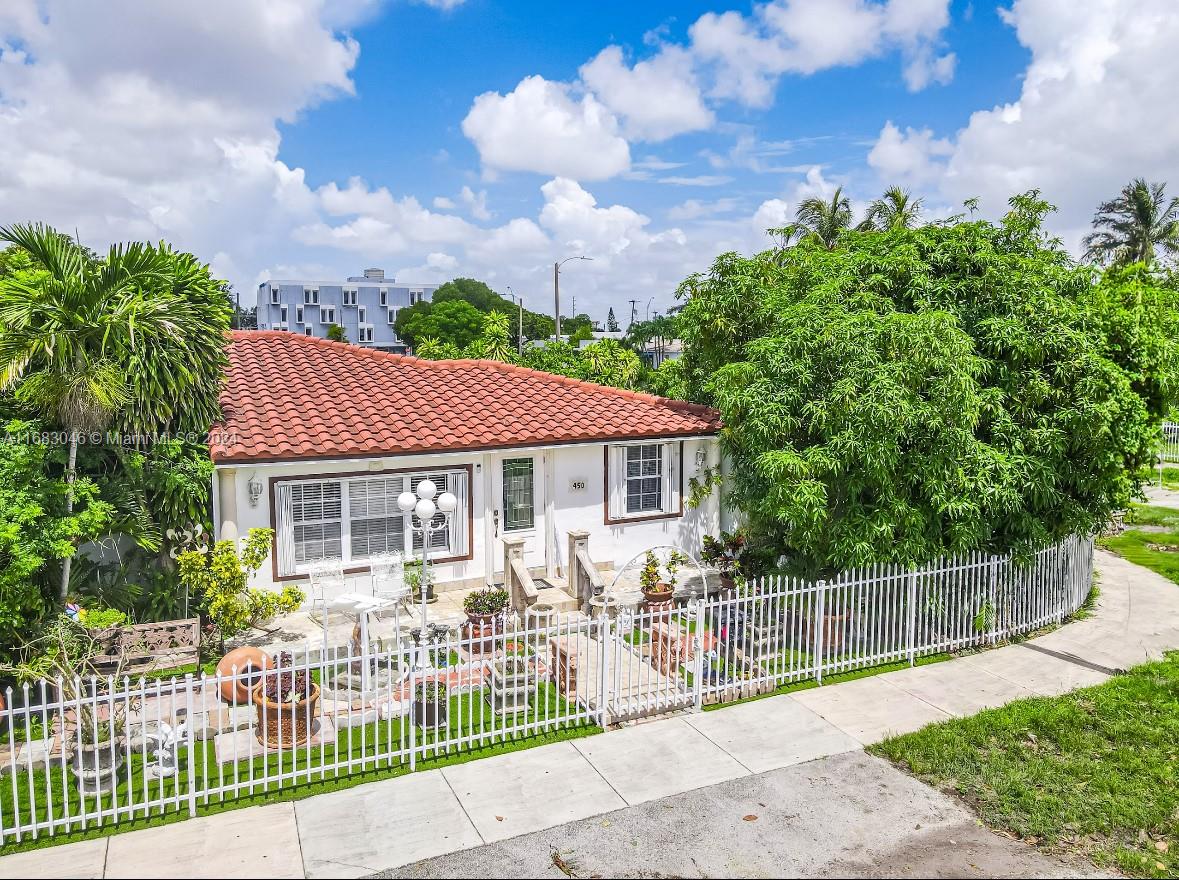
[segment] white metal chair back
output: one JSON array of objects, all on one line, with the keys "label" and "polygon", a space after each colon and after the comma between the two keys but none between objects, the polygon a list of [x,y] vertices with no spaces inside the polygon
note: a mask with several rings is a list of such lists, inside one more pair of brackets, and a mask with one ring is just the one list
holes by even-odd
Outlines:
[{"label": "white metal chair back", "polygon": [[404,559],[401,553],[391,552],[372,557],[369,562],[371,575],[373,596],[400,602],[407,602],[411,592],[405,580],[404,567]]},{"label": "white metal chair back", "polygon": [[316,561],[308,566],[308,570],[311,599],[313,605],[323,606],[338,594],[344,591],[345,581],[342,558],[331,558]]}]

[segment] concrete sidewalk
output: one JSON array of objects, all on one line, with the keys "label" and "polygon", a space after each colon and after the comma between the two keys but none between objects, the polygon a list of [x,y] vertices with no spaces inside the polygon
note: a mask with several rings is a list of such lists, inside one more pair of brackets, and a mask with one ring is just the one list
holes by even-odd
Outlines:
[{"label": "concrete sidewalk", "polygon": [[859,749],[886,736],[1031,695],[1052,695],[1103,681],[1120,669],[1160,657],[1165,650],[1179,646],[1179,585],[1111,555],[1098,551],[1101,597],[1093,615],[1034,640],[948,661],[727,707],[716,711],[663,719],[575,741],[557,743],[282,804],[248,808],[160,827],[0,858],[0,877],[303,877],[352,877],[365,875],[707,787]]}]

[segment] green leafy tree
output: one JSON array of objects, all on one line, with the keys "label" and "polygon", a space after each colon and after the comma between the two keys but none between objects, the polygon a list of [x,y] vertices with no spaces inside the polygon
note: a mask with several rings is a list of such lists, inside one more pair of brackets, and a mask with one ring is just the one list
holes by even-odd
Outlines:
[{"label": "green leafy tree", "polygon": [[349,342],[344,328],[340,325],[332,323],[329,327],[326,336],[328,340],[345,343]]},{"label": "green leafy tree", "polygon": [[862,231],[883,230],[911,228],[917,224],[920,216],[922,201],[899,187],[894,186],[887,189],[881,198],[875,200],[869,205],[864,219],[858,228]]},{"label": "green leafy tree", "polygon": [[833,249],[844,232],[852,226],[852,212],[849,199],[843,194],[842,187],[837,187],[829,200],[813,197],[803,200],[796,211],[795,229],[802,235],[813,237],[819,241],[828,249]]},{"label": "green leafy tree", "polygon": [[5,423],[6,436],[0,444],[0,659],[10,660],[29,639],[29,635],[50,612],[55,589],[49,586],[49,572],[53,563],[71,558],[75,544],[102,535],[110,524],[114,509],[99,498],[96,485],[88,478],[77,479],[72,486],[73,510],[65,511],[71,489],[60,476],[60,468],[52,460],[52,447],[35,439],[44,428],[36,422],[12,420]]},{"label": "green leafy tree", "polygon": [[419,343],[414,352],[418,357],[429,360],[453,360],[462,358],[465,354],[454,343],[440,341],[431,337],[426,337]]},{"label": "green leafy tree", "polygon": [[1114,199],[1101,203],[1093,219],[1094,232],[1084,238],[1087,259],[1100,264],[1125,265],[1138,262],[1150,265],[1159,257],[1172,258],[1179,254],[1179,197],[1166,198],[1164,183],[1148,184],[1143,178],[1136,178]]},{"label": "green leafy tree", "polygon": [[615,333],[620,332],[620,326],[616,318],[613,308],[610,307],[607,314],[606,326],[607,332]]},{"label": "green leafy tree", "polygon": [[493,311],[484,316],[482,333],[479,339],[472,343],[467,353],[470,357],[510,362],[515,359],[516,350],[510,339],[508,316],[499,312]]},{"label": "green leafy tree", "polygon": [[[1138,470],[1152,460],[1160,401],[1174,392],[1174,340],[1160,309],[1126,309],[1133,295],[1111,280],[1112,289],[1096,296],[1091,271],[1077,266],[1040,225],[1050,206],[1033,193],[1015,198],[1003,223],[968,222],[871,233],[847,232],[833,251],[818,237],[750,258],[722,254],[707,276],[692,276],[683,286],[684,381],[691,398],[718,406],[725,422],[721,440],[731,461],[731,500],[745,512],[752,550],[764,566],[784,554],[792,568],[811,574],[880,562],[918,564],[947,552],[1028,550],[1070,533],[1093,531],[1134,494]],[[1136,320],[1155,325],[1141,332],[1159,342],[1151,355],[1114,356]]]},{"label": "green leafy tree", "polygon": [[[66,485],[75,482],[78,444],[82,435],[111,425],[129,434],[135,444],[143,435],[168,430],[205,432],[218,415],[217,397],[226,360],[225,348],[231,308],[222,283],[210,278],[207,268],[190,255],[139,243],[112,246],[102,260],[48,226],[37,224],[0,228],[0,239],[14,243],[30,255],[35,267],[0,278],[0,390],[11,391],[19,402],[32,406],[69,434]],[[61,596],[68,590],[71,559],[62,563]],[[72,493],[67,491],[66,516],[72,511]]]},{"label": "green leafy tree", "polygon": [[643,366],[635,352],[613,339],[602,339],[588,345],[580,353],[580,378],[599,384],[631,389],[636,389],[643,374]]},{"label": "green leafy tree", "polygon": [[178,557],[180,581],[194,596],[217,631],[222,652],[227,641],[250,627],[277,614],[296,611],[306,597],[302,592],[291,586],[284,587],[280,593],[248,587],[249,580],[260,568],[270,553],[274,533],[268,529],[250,529],[239,555],[232,541],[218,541],[208,553],[190,549]]},{"label": "green leafy tree", "polygon": [[398,336],[410,345],[416,346],[419,341],[428,338],[451,343],[460,348],[465,348],[478,338],[482,332],[483,315],[472,305],[462,300],[448,300],[433,304],[429,310],[424,310],[412,315],[402,326],[398,315]]}]

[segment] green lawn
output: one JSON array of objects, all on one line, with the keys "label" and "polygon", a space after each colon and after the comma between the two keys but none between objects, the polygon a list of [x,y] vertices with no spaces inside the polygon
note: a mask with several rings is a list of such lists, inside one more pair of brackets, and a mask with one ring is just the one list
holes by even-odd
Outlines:
[{"label": "green lawn", "polygon": [[[1133,505],[1126,516],[1127,531],[1115,537],[1103,537],[1098,539],[1098,544],[1132,562],[1150,569],[1179,584],[1179,510],[1159,506]],[[1165,531],[1139,529],[1134,526],[1146,526]]]},{"label": "green lawn", "polygon": [[[163,781],[147,777],[146,784],[153,800],[162,795],[170,801],[166,807],[122,815],[117,826],[107,817],[99,828],[94,820],[65,834],[60,830],[52,837],[43,831],[36,841],[28,837],[16,844],[11,836],[0,854],[142,828],[187,818],[187,791],[190,772],[201,780],[198,790],[236,783],[245,786],[257,779],[252,791],[247,786],[236,793],[198,797],[198,816],[246,806],[295,799],[409,773],[409,760],[376,758],[377,754],[397,750],[402,735],[407,748],[412,734],[409,722],[395,719],[340,730],[334,743],[286,751],[268,756],[218,765],[212,741],[198,741],[191,764],[186,749],[180,750],[177,776]],[[448,700],[447,723],[438,732],[414,730],[414,742],[418,747],[417,768],[427,769],[597,733],[601,729],[586,721],[555,723],[544,733],[503,733],[504,720],[497,718],[486,703],[484,689],[468,693],[453,693]],[[11,818],[17,810],[25,817],[47,818],[46,791],[52,792],[56,816],[62,816],[62,805],[68,801],[76,814],[81,799],[71,775],[56,767],[49,771],[35,771],[30,779],[25,772],[0,778],[0,813]],[[104,808],[130,804],[129,789],[142,799],[146,779],[142,759],[137,753],[120,771],[120,781],[114,794],[100,797]],[[538,682],[527,717],[531,722],[546,717],[569,714],[573,709],[550,683]],[[435,743],[473,734],[485,736],[471,745],[434,747]],[[294,774],[282,783],[262,783],[262,776]],[[99,797],[86,797],[90,812],[97,808]],[[338,770],[320,768],[347,761],[351,764]]]},{"label": "green lawn", "polygon": [[989,826],[1051,850],[1084,855],[1102,867],[1113,866],[1137,877],[1179,876],[1179,655],[1177,651],[1161,662],[1140,666],[1103,684],[1058,697],[1023,700],[967,718],[950,721],[870,747],[928,783],[962,797]]}]

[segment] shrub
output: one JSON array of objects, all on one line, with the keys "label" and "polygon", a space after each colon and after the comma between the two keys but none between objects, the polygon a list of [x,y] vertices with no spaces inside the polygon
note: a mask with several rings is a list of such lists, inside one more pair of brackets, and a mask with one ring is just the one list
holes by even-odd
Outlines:
[{"label": "shrub", "polygon": [[505,610],[509,603],[509,595],[506,589],[488,586],[482,589],[471,592],[464,599],[463,606],[466,613],[472,615],[491,615],[498,614]]}]

